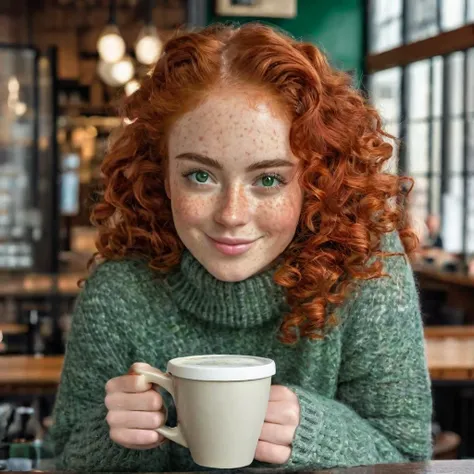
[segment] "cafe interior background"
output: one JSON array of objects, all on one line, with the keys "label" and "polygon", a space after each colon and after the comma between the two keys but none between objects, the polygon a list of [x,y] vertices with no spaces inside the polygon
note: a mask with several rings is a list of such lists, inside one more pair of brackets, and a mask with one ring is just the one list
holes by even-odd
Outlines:
[{"label": "cafe interior background", "polygon": [[423,244],[413,263],[421,295],[428,363],[434,394],[433,438],[435,459],[474,457],[474,19],[474,0],[1,0],[0,13],[0,463],[12,455],[12,446],[25,440],[35,446],[33,458],[47,455],[47,432],[53,421],[50,417],[80,278],[87,274],[86,264],[94,249],[94,229],[89,222],[89,210],[99,188],[100,168],[111,130],[122,125],[114,109],[123,95],[134,93],[160,53],[163,42],[177,29],[201,27],[216,21],[266,21],[322,48],[335,66],[351,73],[354,83],[381,111],[387,131],[399,139],[392,164],[395,172],[412,174],[416,183],[409,204]]}]

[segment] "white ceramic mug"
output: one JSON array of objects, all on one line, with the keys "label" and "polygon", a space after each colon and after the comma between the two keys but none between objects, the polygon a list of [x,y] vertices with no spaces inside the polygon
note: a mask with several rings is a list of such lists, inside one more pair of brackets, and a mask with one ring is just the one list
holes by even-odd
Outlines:
[{"label": "white ceramic mug", "polygon": [[144,376],[148,382],[162,387],[172,395],[177,409],[178,425],[174,428],[164,426],[156,430],[168,439],[188,448],[194,461],[204,467],[229,469],[247,466],[253,462],[259,437],[261,433],[270,396],[271,378],[275,373],[275,363],[269,359],[250,356],[232,355],[205,355],[179,358],[169,361],[166,374],[157,369],[137,369],[137,373]]}]

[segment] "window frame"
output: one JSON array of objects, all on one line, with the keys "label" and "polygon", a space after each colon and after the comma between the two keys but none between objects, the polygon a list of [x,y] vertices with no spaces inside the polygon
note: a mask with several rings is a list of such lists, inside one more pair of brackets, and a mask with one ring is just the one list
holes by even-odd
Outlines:
[{"label": "window frame", "polygon": [[[368,78],[375,73],[396,67],[401,68],[399,137],[401,144],[398,161],[400,173],[405,173],[407,169],[407,148],[408,114],[408,69],[411,64],[424,60],[430,60],[429,116],[426,120],[429,125],[428,138],[428,172],[415,175],[428,180],[428,188],[427,192],[428,206],[427,212],[431,213],[439,209],[441,220],[447,212],[442,197],[449,191],[451,177],[457,176],[462,178],[462,242],[461,255],[467,260],[469,253],[474,254],[474,247],[469,246],[468,238],[474,238],[470,231],[470,223],[474,221],[469,200],[470,183],[474,182],[474,148],[474,110],[470,110],[469,96],[474,105],[474,92],[469,90],[469,79],[474,87],[474,19],[469,17],[469,0],[464,0],[464,25],[448,31],[442,31],[442,0],[437,0],[437,24],[438,34],[429,38],[411,42],[409,40],[407,15],[409,0],[403,0],[401,17],[402,45],[386,51],[372,54],[370,41],[373,36],[371,20],[371,0],[364,0],[365,21],[364,45],[365,53],[363,89],[368,92]],[[459,52],[463,54],[463,107],[460,116],[463,122],[462,159],[463,166],[461,172],[451,173],[449,163],[451,117],[449,113],[450,107],[449,93],[450,89],[450,55]],[[441,177],[440,202],[433,203],[433,182],[440,175],[435,170],[433,147],[433,122],[440,119],[441,127]],[[438,119],[433,116],[433,64],[436,57],[443,57],[442,72],[443,95],[442,102],[442,114]]]}]

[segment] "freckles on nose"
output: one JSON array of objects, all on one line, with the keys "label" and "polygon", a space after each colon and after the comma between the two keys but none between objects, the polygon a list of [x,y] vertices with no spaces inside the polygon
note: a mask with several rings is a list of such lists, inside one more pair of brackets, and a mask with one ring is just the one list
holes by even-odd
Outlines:
[{"label": "freckles on nose", "polygon": [[244,189],[243,186],[240,186],[237,191],[231,191],[227,197],[225,206],[234,209],[242,209],[243,207],[248,205],[248,198]]}]

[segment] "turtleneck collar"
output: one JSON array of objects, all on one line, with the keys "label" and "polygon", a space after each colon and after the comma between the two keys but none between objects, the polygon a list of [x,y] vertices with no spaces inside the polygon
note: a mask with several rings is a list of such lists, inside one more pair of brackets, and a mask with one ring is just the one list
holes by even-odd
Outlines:
[{"label": "turtleneck collar", "polygon": [[281,315],[284,299],[284,290],[273,281],[274,270],[266,271],[239,282],[225,282],[218,280],[213,276],[193,257],[189,251],[184,251],[179,270],[169,275],[168,280],[172,297],[180,309],[190,313],[197,318],[213,323],[234,328],[247,328],[259,326]]}]

